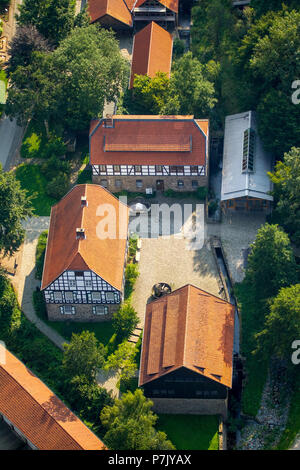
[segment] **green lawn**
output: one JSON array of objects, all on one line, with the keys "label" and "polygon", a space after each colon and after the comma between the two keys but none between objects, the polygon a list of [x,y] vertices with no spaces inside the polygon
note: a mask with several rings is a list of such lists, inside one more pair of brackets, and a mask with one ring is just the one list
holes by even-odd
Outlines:
[{"label": "green lawn", "polygon": [[242,322],[242,345],[241,343],[242,354],[246,359],[245,370],[247,378],[244,385],[242,397],[242,410],[245,415],[256,416],[260,406],[263,389],[266,381],[267,376],[268,364],[252,354],[252,352],[256,347],[256,343],[254,338],[254,334],[262,329],[263,312],[256,300],[255,292],[252,292],[253,288],[244,281],[235,285],[235,293],[240,307]]},{"label": "green lawn", "polygon": [[23,158],[41,158],[41,153],[43,148],[47,142],[46,132],[44,125],[31,121],[28,126],[21,146],[20,153]]},{"label": "green lawn", "polygon": [[28,164],[24,163],[19,165],[15,171],[16,177],[20,182],[22,188],[27,190],[29,195],[33,195],[37,196],[33,200],[34,213],[38,216],[50,216],[51,206],[57,203],[57,200],[48,196],[45,191],[48,181],[46,177],[42,174],[40,170],[40,166],[36,164]]},{"label": "green lawn", "polygon": [[156,427],[157,429],[165,432],[176,448],[178,450],[218,450],[219,446],[218,437],[218,430],[219,422],[217,416],[182,415],[172,415],[160,414]]},{"label": "green lawn", "polygon": [[90,323],[92,322],[76,322],[68,321],[56,322],[48,320],[46,309],[42,293],[34,291],[33,297],[36,314],[48,325],[55,330],[67,340],[71,340],[72,333],[80,333],[87,330],[94,332],[96,337],[103,345],[107,347],[108,353],[116,348],[115,334],[112,325],[112,321]]}]

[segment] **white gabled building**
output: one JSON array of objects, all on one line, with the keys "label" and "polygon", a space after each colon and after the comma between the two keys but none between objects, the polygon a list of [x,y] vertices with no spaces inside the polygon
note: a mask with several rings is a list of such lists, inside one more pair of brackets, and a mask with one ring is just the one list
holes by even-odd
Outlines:
[{"label": "white gabled building", "polygon": [[264,148],[258,133],[257,126],[256,112],[250,111],[244,113],[228,116],[226,118],[225,127],[222,177],[221,202],[223,209],[236,210],[269,210],[273,199],[269,192],[272,190],[272,184],[267,172],[272,171],[273,163],[273,158]]}]

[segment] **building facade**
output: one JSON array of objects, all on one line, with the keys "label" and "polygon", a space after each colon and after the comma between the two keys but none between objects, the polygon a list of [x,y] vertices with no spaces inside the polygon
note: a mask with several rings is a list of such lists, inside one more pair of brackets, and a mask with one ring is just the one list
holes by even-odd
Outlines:
[{"label": "building facade", "polygon": [[167,27],[173,27],[176,25],[178,12],[178,0],[135,0],[132,10],[133,18],[136,25],[138,26],[138,23],[142,23],[154,21],[162,24]]},{"label": "building facade", "polygon": [[228,390],[232,387],[233,365],[234,311],[233,305],[200,289],[193,286],[187,285],[160,299],[147,304],[144,329],[139,380],[139,386],[143,387],[145,395],[154,402],[154,411],[161,413],[220,414],[226,418]]},{"label": "building facade", "polygon": [[[52,208],[49,233],[42,280],[42,290],[44,294],[49,320],[101,321],[111,319],[112,313],[118,309],[123,299],[125,276],[125,268],[128,242],[127,238],[128,228],[128,208],[107,191],[99,186],[93,185],[78,185],[71,190],[57,205]],[[111,234],[101,233],[101,220],[106,210],[111,212],[112,221]]]},{"label": "building facade", "polygon": [[209,156],[208,152],[209,124],[208,120],[197,120],[192,116],[148,116],[116,115],[108,118],[92,121],[90,131],[90,161],[93,171],[93,182],[97,183],[113,192],[125,190],[131,191],[145,192],[148,188],[159,191],[170,189],[177,191],[195,191],[200,186],[208,186]]}]

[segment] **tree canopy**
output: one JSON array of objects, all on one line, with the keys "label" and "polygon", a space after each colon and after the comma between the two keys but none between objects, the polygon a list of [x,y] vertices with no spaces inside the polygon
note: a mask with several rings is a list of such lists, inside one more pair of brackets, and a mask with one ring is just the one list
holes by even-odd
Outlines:
[{"label": "tree canopy", "polygon": [[275,207],[273,211],[272,218],[282,226],[289,234],[292,240],[299,246],[300,244],[300,148],[294,148],[289,152],[284,155],[283,161],[278,161],[275,167],[275,171],[269,175],[274,185],[273,193],[275,202]]},{"label": "tree canopy", "polygon": [[254,288],[257,300],[266,300],[277,295],[280,288],[292,285],[297,282],[297,267],[294,256],[288,236],[278,225],[272,225],[266,224],[258,230],[255,241],[251,246],[251,251],[248,258],[248,264],[246,274],[246,281],[250,282]]},{"label": "tree canopy", "polygon": [[153,403],[145,397],[141,389],[137,389],[134,393],[130,392],[125,393],[120,400],[116,400],[114,406],[105,406],[102,411],[100,416],[103,425],[108,429],[104,437],[104,441],[111,450],[171,450],[175,448],[167,438],[165,433],[156,431],[154,427],[157,417],[151,410]]},{"label": "tree canopy", "polygon": [[105,347],[99,343],[93,332],[84,331],[80,334],[73,334],[69,344],[64,344],[64,349],[63,366],[68,377],[72,378],[76,376],[85,377],[87,382],[93,382],[98,368],[102,366],[104,362]]},{"label": "tree canopy", "polygon": [[119,95],[126,73],[126,63],[121,55],[118,44],[113,32],[102,29],[95,25],[91,25],[73,30],[54,52],[48,53],[34,52],[31,65],[25,67],[19,66],[11,76],[11,85],[8,95],[6,112],[9,116],[16,117],[22,122],[26,122],[31,117],[39,121],[59,122],[64,126],[75,131],[87,128],[91,119],[102,115],[105,98],[108,102],[116,99]]},{"label": "tree canopy", "polygon": [[300,283],[290,287],[282,288],[277,295],[272,301],[270,307],[270,311],[266,318],[264,329],[256,335],[259,347],[257,349],[267,356],[265,357],[275,356],[280,359],[286,359],[289,364],[292,353],[292,343],[300,338]]},{"label": "tree canopy", "polygon": [[0,250],[3,255],[11,255],[16,252],[24,241],[25,231],[22,226],[22,221],[33,215],[31,200],[27,195],[26,191],[21,189],[20,182],[16,180],[14,172],[4,172],[0,164],[0,203],[1,207],[0,216]]},{"label": "tree canopy", "polygon": [[53,44],[57,45],[61,40],[66,38],[74,26],[75,16],[75,0],[24,0],[22,4],[19,5],[19,13],[17,16],[17,20],[18,24],[23,26],[33,24],[44,37],[49,39]]}]

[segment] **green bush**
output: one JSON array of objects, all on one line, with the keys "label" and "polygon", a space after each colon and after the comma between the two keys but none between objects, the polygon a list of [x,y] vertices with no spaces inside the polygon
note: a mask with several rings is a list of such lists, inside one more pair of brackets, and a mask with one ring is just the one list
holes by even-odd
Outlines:
[{"label": "green bush", "polygon": [[43,269],[45,254],[47,242],[48,235],[48,231],[44,231],[39,237],[37,246],[36,251],[36,269],[35,278],[41,280],[42,278]]},{"label": "green bush", "polygon": [[54,156],[52,156],[44,162],[41,166],[41,173],[45,175],[49,181],[55,178],[58,173],[65,173],[66,175],[70,175],[71,171],[71,167],[69,162],[64,160],[62,160]]},{"label": "green bush", "polygon": [[133,288],[139,273],[137,265],[133,264],[134,263],[130,263],[126,265],[125,274],[125,299],[128,299],[132,293],[133,292]]},{"label": "green bush", "polygon": [[116,333],[118,340],[122,341],[129,338],[139,323],[139,319],[137,313],[130,303],[128,301],[123,303],[118,311],[114,313],[113,318],[113,327]]},{"label": "green bush", "polygon": [[48,196],[54,198],[58,200],[62,198],[68,191],[70,184],[70,180],[67,174],[61,172],[49,182],[46,187],[46,192]]},{"label": "green bush", "polygon": [[198,187],[196,191],[196,197],[200,200],[205,200],[205,199],[207,195],[208,191],[207,187]]}]

